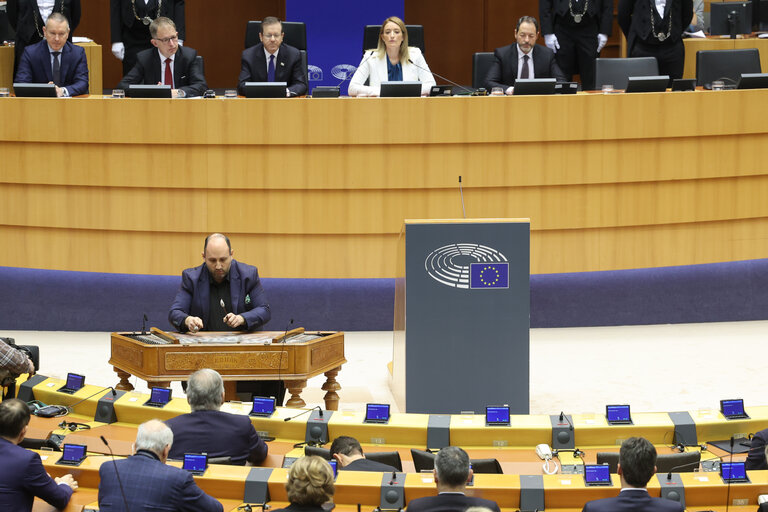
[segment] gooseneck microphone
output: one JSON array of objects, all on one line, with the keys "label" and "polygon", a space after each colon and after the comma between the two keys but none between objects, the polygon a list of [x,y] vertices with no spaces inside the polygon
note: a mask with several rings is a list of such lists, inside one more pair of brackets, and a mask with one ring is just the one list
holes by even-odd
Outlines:
[{"label": "gooseneck microphone", "polygon": [[[104,389],[102,389],[84,398],[69,406],[66,406],[67,412],[68,413],[69,413],[73,412],[74,408],[74,407],[100,393],[104,391]],[[111,391],[113,397],[116,396],[116,392],[114,388],[110,387],[106,388]]]},{"label": "gooseneck microphone", "polygon": [[574,429],[573,425],[567,415],[566,416],[562,410],[559,416],[559,421],[561,422],[564,420],[568,423],[570,432],[571,431],[575,430]]},{"label": "gooseneck microphone", "polygon": [[[375,50],[371,50],[370,52],[367,52],[367,54],[357,67],[356,66],[355,72],[375,54]],[[354,71],[353,73],[349,73],[346,77],[337,84],[336,87],[340,87],[343,83],[351,79],[354,75]]]},{"label": "gooseneck microphone", "polygon": [[300,413],[290,417],[284,418],[285,423],[286,422],[308,413],[309,413],[314,410],[318,410],[320,418],[321,417],[322,418],[324,414],[323,409],[319,406],[315,406],[311,408],[306,410],[305,410]]},{"label": "gooseneck microphone", "polygon": [[146,335],[146,323],[148,320],[147,314],[145,312],[143,315],[142,326],[142,330],[141,334],[144,335]]},{"label": "gooseneck microphone", "polygon": [[423,67],[415,64],[409,57],[408,62],[421,70],[429,72],[434,75],[443,80],[465,91],[471,95],[474,91],[451,80],[447,78],[432,71],[428,68]]},{"label": "gooseneck microphone", "polygon": [[[285,331],[283,336],[280,342],[281,346],[281,350],[278,367],[278,382],[280,383],[282,382],[281,375],[282,360],[285,353],[285,349],[284,347],[286,340],[288,332],[294,321],[291,317],[288,323],[287,323]],[[279,393],[279,386],[278,388],[278,395]],[[282,402],[280,405],[283,406]],[[275,398],[280,398],[276,396]],[[280,384],[277,385],[280,386]]]},{"label": "gooseneck microphone", "polygon": [[120,477],[113,452],[107,441],[103,435],[101,435],[100,439],[109,450],[112,460],[117,478],[123,502],[126,512],[130,512]]},{"label": "gooseneck microphone", "polygon": [[461,204],[462,208],[463,218],[466,219],[466,214],[464,200],[463,193],[462,180],[462,176],[459,176],[458,179],[460,196],[461,200]]}]

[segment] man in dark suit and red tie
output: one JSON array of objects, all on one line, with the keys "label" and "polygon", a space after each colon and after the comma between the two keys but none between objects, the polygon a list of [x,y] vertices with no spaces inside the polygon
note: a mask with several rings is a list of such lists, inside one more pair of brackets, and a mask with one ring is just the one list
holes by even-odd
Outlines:
[{"label": "man in dark suit and red tie", "polygon": [[679,502],[663,498],[650,497],[646,487],[648,482],[656,472],[656,463],[657,453],[655,448],[647,439],[640,437],[630,437],[623,442],[620,449],[618,472],[621,482],[621,490],[618,497],[600,499],[587,502],[584,507],[582,512],[683,512],[684,508]]},{"label": "man in dark suit and red tie", "polygon": [[15,83],[53,83],[56,87],[57,96],[62,97],[76,96],[88,93],[89,78],[86,55],[82,48],[72,44],[68,40],[70,30],[67,18],[60,13],[52,13],[48,18],[44,31],[44,40],[27,47],[22,55],[15,79]]},{"label": "man in dark suit and red tie", "polygon": [[197,54],[194,49],[180,46],[178,34],[175,24],[171,19],[164,17],[156,18],[150,25],[151,41],[154,48],[140,52],[137,56],[136,65],[122,80],[118,85],[117,89],[126,89],[131,85],[139,84],[150,85],[171,85],[173,98],[200,96],[207,90],[207,86],[200,63],[196,60]]},{"label": "man in dark suit and red tie", "polygon": [[533,16],[523,16],[518,21],[515,31],[516,43],[495,49],[495,59],[485,79],[485,88],[489,91],[497,87],[504,89],[505,94],[512,94],[514,84],[517,79],[550,78],[555,78],[559,81],[566,81],[566,77],[557,64],[555,59],[555,55],[549,48],[536,44],[539,34],[539,27],[538,22]]},{"label": "man in dark suit and red tie", "polygon": [[241,61],[241,71],[239,76],[238,91],[242,95],[245,82],[287,82],[286,97],[292,97],[305,95],[308,89],[306,76],[301,64],[301,55],[298,49],[283,43],[284,34],[280,20],[271,16],[264,19],[261,24],[260,43],[243,51]]}]

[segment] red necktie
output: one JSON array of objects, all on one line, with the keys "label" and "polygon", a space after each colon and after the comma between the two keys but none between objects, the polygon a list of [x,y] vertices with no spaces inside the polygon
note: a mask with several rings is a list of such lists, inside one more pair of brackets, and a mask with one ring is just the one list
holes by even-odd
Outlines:
[{"label": "red necktie", "polygon": [[172,61],[169,57],[165,62],[166,66],[165,67],[165,73],[164,84],[166,85],[170,85],[173,89],[173,76],[171,68],[171,65]]}]

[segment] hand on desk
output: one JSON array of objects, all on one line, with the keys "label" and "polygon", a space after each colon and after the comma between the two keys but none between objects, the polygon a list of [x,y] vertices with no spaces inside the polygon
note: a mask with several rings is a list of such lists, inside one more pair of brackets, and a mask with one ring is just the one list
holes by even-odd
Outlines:
[{"label": "hand on desk", "polygon": [[199,330],[203,328],[203,323],[202,319],[198,317],[194,317],[190,315],[185,318],[184,322],[187,329],[190,333],[195,333],[199,331]]},{"label": "hand on desk", "polygon": [[244,324],[245,322],[244,318],[240,315],[236,315],[233,313],[228,313],[223,319],[224,323],[233,328],[237,328]]},{"label": "hand on desk", "polygon": [[58,484],[64,484],[72,488],[73,491],[78,489],[78,484],[71,474],[67,474],[62,477],[56,477],[54,481]]}]

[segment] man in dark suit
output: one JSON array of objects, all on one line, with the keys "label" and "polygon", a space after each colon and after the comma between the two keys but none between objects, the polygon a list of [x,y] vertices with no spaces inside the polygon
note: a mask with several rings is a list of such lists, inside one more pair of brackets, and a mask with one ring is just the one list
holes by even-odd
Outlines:
[{"label": "man in dark suit", "polygon": [[463,449],[453,446],[441,448],[435,458],[434,478],[437,487],[438,495],[413,499],[407,505],[408,512],[461,512],[470,507],[484,507],[496,512],[500,511],[498,504],[494,501],[465,495],[466,485],[472,477],[472,472],[468,455]]},{"label": "man in dark suit", "polygon": [[587,502],[583,508],[583,512],[683,512],[684,508],[679,502],[662,498],[651,498],[646,488],[648,482],[656,471],[656,461],[657,455],[655,447],[647,440],[641,437],[630,437],[623,442],[620,449],[618,472],[622,487],[618,497],[600,499]]},{"label": "man in dark suit", "polygon": [[49,16],[54,12],[61,13],[67,18],[70,28],[70,43],[72,34],[79,24],[81,13],[81,5],[80,0],[56,0],[52,1],[34,0],[7,0],[7,10],[9,23],[16,33],[15,40],[15,46],[14,77],[17,71],[19,62],[25,48],[40,41],[44,38],[43,30]]},{"label": "man in dark suit", "polygon": [[753,435],[745,466],[747,470],[761,470],[768,469],[768,463],[766,460],[766,455],[765,450],[768,443],[768,429],[759,431]]},{"label": "man in dark suit", "polygon": [[332,443],[330,449],[331,456],[336,459],[340,470],[382,472],[390,472],[397,471],[395,467],[375,461],[366,459],[363,453],[363,449],[357,439],[347,436],[338,436]]},{"label": "man in dark suit", "polygon": [[43,467],[40,456],[36,453],[18,446],[25,436],[30,418],[30,411],[26,403],[17,399],[10,399],[0,403],[0,476],[0,510],[18,512],[31,511],[35,497],[39,497],[58,509],[62,509],[66,507],[74,490],[78,488],[77,483],[70,474],[54,479],[49,476]]},{"label": "man in dark suit", "polygon": [[166,424],[173,430],[175,440],[169,457],[182,460],[185,453],[206,453],[210,458],[229,457],[232,464],[243,465],[247,461],[253,464],[258,464],[266,458],[268,451],[267,445],[257,434],[249,416],[227,413],[219,410],[224,400],[223,380],[217,371],[202,368],[189,377],[186,393],[192,412],[169,419]]},{"label": "man in dark suit", "polygon": [[613,0],[539,0],[539,13],[546,46],[555,52],[556,62],[569,81],[578,72],[584,90],[591,90],[595,88],[595,60],[606,43],[612,31],[613,15]]},{"label": "man in dark suit", "polygon": [[149,26],[152,20],[162,16],[172,19],[178,28],[180,45],[185,39],[185,0],[110,0],[110,21],[112,46],[111,50],[114,56],[123,62],[123,75],[125,75],[135,66],[137,54],[142,50],[151,49]]},{"label": "man in dark suit", "polygon": [[660,75],[669,75],[671,79],[683,78],[685,51],[681,35],[691,22],[693,10],[693,0],[618,0],[617,21],[627,39],[627,56],[632,57],[656,57]]},{"label": "man in dark suit", "polygon": [[504,88],[506,94],[512,94],[514,83],[518,78],[555,78],[559,81],[565,81],[566,77],[560,69],[556,62],[554,53],[549,48],[535,44],[539,34],[539,27],[538,22],[533,16],[523,16],[518,21],[515,32],[516,43],[495,49],[495,61],[491,66],[485,80],[485,88],[489,91],[496,87]]},{"label": "man in dark suit", "polygon": [[67,19],[60,13],[52,13],[48,18],[44,31],[45,39],[31,46],[27,47],[22,55],[14,82],[21,83],[52,83],[56,85],[57,96],[62,97],[82,95],[88,93],[89,79],[87,61],[84,50],[80,47],[68,42],[69,28]]},{"label": "man in dark suit", "polygon": [[239,77],[238,90],[241,95],[246,82],[287,82],[286,97],[306,95],[308,89],[307,84],[307,78],[302,67],[300,53],[298,49],[286,44],[282,44],[284,36],[280,20],[271,16],[264,19],[261,24],[260,43],[243,51],[241,59],[241,71]]},{"label": "man in dark suit", "polygon": [[190,97],[202,95],[208,87],[200,64],[196,58],[197,54],[193,48],[179,46],[178,34],[175,24],[170,18],[160,17],[150,23],[151,43],[155,48],[142,51],[137,55],[136,64],[117,86],[118,89],[127,89],[129,85],[141,84],[150,85],[158,84],[172,85],[172,97]]},{"label": "man in dark suit", "polygon": [[219,502],[200,489],[195,482],[191,473],[185,470],[165,464],[174,439],[173,433],[161,420],[151,420],[139,426],[135,443],[135,454],[123,460],[102,462],[99,471],[98,503],[100,512],[152,510],[179,511],[222,512],[223,508]]}]

